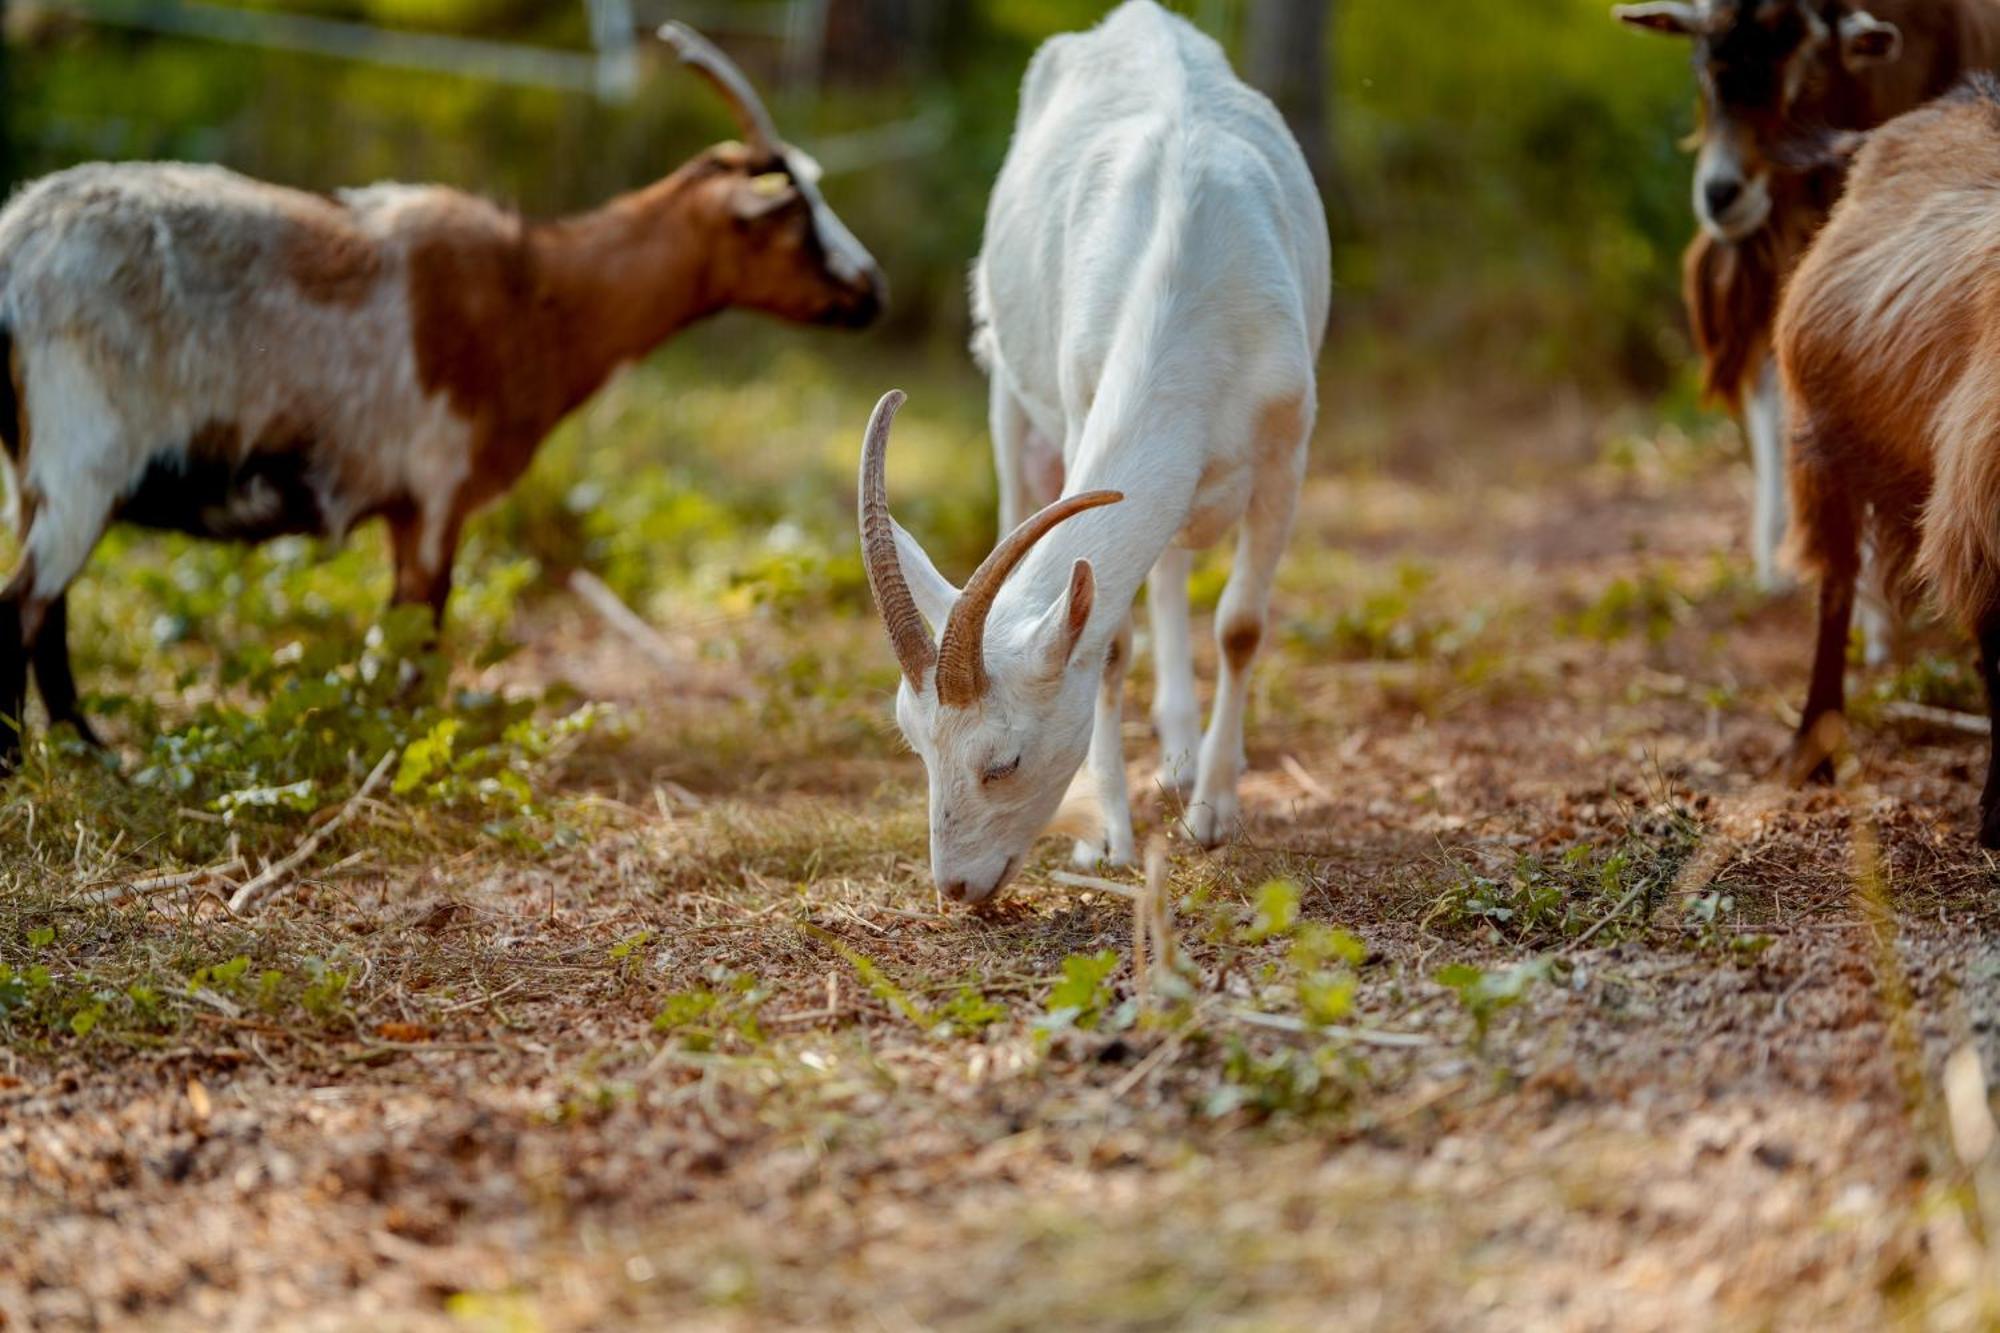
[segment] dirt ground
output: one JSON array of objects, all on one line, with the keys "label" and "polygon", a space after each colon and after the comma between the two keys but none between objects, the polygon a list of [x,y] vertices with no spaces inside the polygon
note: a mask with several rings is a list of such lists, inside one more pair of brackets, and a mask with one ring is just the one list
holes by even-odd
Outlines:
[{"label": "dirt ground", "polygon": [[[1447,455],[1423,479],[1322,468],[1311,481],[1253,714],[1243,836],[1216,856],[1174,840],[1171,803],[1154,789],[1142,667],[1127,717],[1143,830],[1168,834],[1166,901],[1178,968],[1138,967],[1128,898],[1057,881],[1068,847],[1055,841],[1002,905],[975,913],[940,904],[925,874],[921,766],[888,738],[889,655],[872,623],[841,613],[784,626],[752,616],[681,633],[683,649],[725,639],[765,697],[737,703],[666,687],[635,649],[566,599],[546,600],[495,684],[565,680],[632,719],[624,735],[576,750],[555,781],[586,835],[533,856],[490,844],[406,855],[395,802],[370,803],[296,890],[253,921],[232,922],[206,894],[88,904],[102,829],[8,830],[44,870],[13,872],[8,931],[51,922],[56,980],[165,958],[344,959],[343,992],[308,1021],[266,1012],[244,982],[160,965],[187,1012],[146,1039],[10,1040],[0,1055],[0,1326],[11,1328],[1540,1328],[1585,1329],[1994,1327],[2000,1316],[1985,1086],[2000,1066],[1996,869],[1970,838],[1984,740],[1859,707],[1841,786],[1793,793],[1765,781],[1803,687],[1810,623],[1802,595],[1765,600],[1743,584],[1747,469],[1667,432],[1531,475]],[[869,683],[827,702],[781,687],[812,665]],[[163,868],[127,847],[105,862],[127,879]],[[1905,653],[1961,653],[1932,628]]]}]

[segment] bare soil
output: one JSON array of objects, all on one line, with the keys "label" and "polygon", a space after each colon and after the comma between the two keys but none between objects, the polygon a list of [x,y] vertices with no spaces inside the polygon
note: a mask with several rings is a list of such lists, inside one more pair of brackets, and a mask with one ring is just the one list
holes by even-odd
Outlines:
[{"label": "bare soil", "polygon": [[[2000,1314],[1980,1176],[1947,1109],[1946,1058],[1971,1044],[1990,1078],[2000,1063],[1996,867],[1971,841],[1983,739],[1857,715],[1841,785],[1795,793],[1768,782],[1809,655],[1806,598],[1756,595],[1741,579],[1748,478],[1738,462],[1669,442],[1631,460],[1514,477],[1497,461],[1441,462],[1421,481],[1329,470],[1314,477],[1276,608],[1284,629],[1254,706],[1242,838],[1214,856],[1174,839],[1171,802],[1149,795],[1142,821],[1170,838],[1173,921],[1187,971],[1124,1030],[1112,1009],[1138,993],[1129,902],[1055,881],[1068,847],[1056,842],[1001,906],[974,913],[940,904],[925,874],[921,766],[888,739],[888,654],[872,624],[846,614],[704,623],[682,646],[726,639],[767,697],[741,704],[665,688],[646,659],[562,597],[543,601],[495,684],[564,680],[629,710],[630,736],[579,750],[556,780],[587,836],[533,856],[483,842],[430,856],[403,852],[395,803],[375,807],[298,889],[253,922],[231,922],[207,896],[86,907],[77,830],[27,832],[46,878],[11,882],[20,923],[56,922],[63,976],[177,950],[343,959],[356,973],[334,1014],[298,1022],[217,990],[160,1038],[10,1039],[0,1054],[0,1326],[23,1328],[1540,1328],[1585,1329],[1991,1327]],[[1301,916],[1360,938],[1351,1011],[1330,1029],[1302,1021],[1284,936],[1256,939],[1261,885],[1294,882]],[[1043,1020],[1066,956],[1116,954],[1098,1027]],[[1465,963],[1494,978],[1539,959],[1539,975],[1484,1033],[1440,970]],[[1142,669],[1127,723],[1136,788],[1151,789]],[[802,655],[867,689],[785,694]],[[1907,652],[1963,651],[1933,626]],[[379,839],[383,855],[335,873],[326,867]],[[1375,594],[1388,599],[1369,626],[1341,628]],[[676,1018],[696,994],[721,996],[698,1022]],[[126,848],[123,874],[160,870]]]}]

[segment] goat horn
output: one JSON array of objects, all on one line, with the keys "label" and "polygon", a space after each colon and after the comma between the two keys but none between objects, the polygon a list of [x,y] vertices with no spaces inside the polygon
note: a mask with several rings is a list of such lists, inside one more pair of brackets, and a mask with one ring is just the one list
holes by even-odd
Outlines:
[{"label": "goat horn", "polygon": [[1031,549],[1058,524],[1082,512],[1124,500],[1122,492],[1099,490],[1061,498],[1025,520],[994,549],[973,574],[951,612],[940,641],[936,685],[939,701],[952,706],[967,707],[985,694],[988,683],[984,666],[983,643],[987,616],[1003,582]]},{"label": "goat horn", "polygon": [[886,452],[893,418],[907,398],[901,390],[891,390],[878,401],[868,424],[860,470],[858,509],[865,568],[871,590],[903,673],[913,689],[922,690],[926,674],[938,658],[929,631],[918,609],[903,573],[887,499],[886,480]]},{"label": "goat horn", "polygon": [[658,36],[672,47],[682,62],[707,78],[729,105],[751,148],[769,156],[778,156],[782,150],[782,142],[769,113],[746,75],[718,48],[688,25],[678,21],[669,21],[658,30]]}]

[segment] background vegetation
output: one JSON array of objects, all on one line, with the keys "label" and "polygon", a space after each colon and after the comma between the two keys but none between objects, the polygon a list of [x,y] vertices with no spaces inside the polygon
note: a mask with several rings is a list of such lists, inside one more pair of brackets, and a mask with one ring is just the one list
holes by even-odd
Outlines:
[{"label": "background vegetation", "polygon": [[[1475,364],[1486,389],[1531,395],[1578,380],[1595,392],[1657,391],[1674,379],[1684,351],[1671,262],[1688,233],[1684,166],[1673,147],[1693,120],[1688,75],[1677,47],[1614,25],[1602,0],[1337,1],[1326,33],[1337,178],[1341,339],[1333,359],[1344,380],[1393,392],[1423,391],[1447,368]],[[388,178],[442,181],[492,194],[537,215],[584,207],[663,172],[727,128],[710,93],[651,54],[631,103],[156,36],[86,23],[15,0],[16,82],[12,111],[23,171],[33,174],[87,158],[211,158],[275,180],[321,189]],[[902,7],[878,46],[829,44],[819,78],[786,71],[779,42],[718,31],[769,89],[785,130],[804,144],[926,112],[948,117],[949,137],[922,154],[836,175],[834,201],[887,262],[897,296],[894,336],[959,346],[964,331],[963,268],[976,249],[985,195],[1004,151],[1021,70],[1034,46],[1051,33],[1087,25],[1107,6],[1091,0],[952,0]],[[589,39],[584,5],[530,0],[320,0],[271,6],[370,23],[585,49]],[[1177,5],[1245,56],[1247,3],[1208,0]],[[727,27],[768,23],[773,4],[692,6]],[[648,24],[691,7],[658,3],[641,8]]]}]

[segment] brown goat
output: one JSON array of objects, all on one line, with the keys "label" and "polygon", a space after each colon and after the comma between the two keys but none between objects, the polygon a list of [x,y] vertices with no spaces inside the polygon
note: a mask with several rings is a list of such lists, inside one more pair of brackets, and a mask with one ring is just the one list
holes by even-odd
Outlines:
[{"label": "brown goat", "polygon": [[[1927,586],[1942,609],[1976,635],[1993,719],[2000,725],[2000,376],[2000,167],[2000,81],[1982,73],[1948,96],[1875,130],[1855,160],[1845,195],[1787,287],[1775,334],[1793,428],[1790,468],[1797,558],[1820,582],[1819,632],[1807,702],[1787,763],[1793,781],[1830,776],[1830,756],[1843,734],[1845,647],[1864,532],[1872,538],[1885,588],[1902,601]],[[2000,848],[2000,754],[1995,754],[1981,801],[1981,843]]]},{"label": "brown goat", "polygon": [[[1842,131],[1865,131],[1946,91],[1967,71],[2000,65],[2000,0],[1866,0],[1704,0],[1623,5],[1615,13],[1629,25],[1690,38],[1702,103],[1692,207],[1700,225],[1683,258],[1683,290],[1707,396],[1740,417],[1751,446],[1757,479],[1752,545],[1760,585],[1774,586],[1785,523],[1781,418],[1770,336],[1784,280],[1826,219],[1841,187],[1845,161],[1829,148]],[[1870,617],[1870,656],[1886,655],[1886,626]]]},{"label": "brown goat", "polygon": [[742,73],[693,31],[670,24],[661,35],[726,97],[746,140],[709,149],[663,180],[581,216],[537,224],[455,189],[382,185],[322,197],[249,179],[218,167],[136,163],[82,165],[29,184],[0,213],[0,372],[0,431],[15,482],[24,555],[0,596],[0,767],[16,755],[29,664],[54,723],[68,721],[88,740],[65,644],[67,590],[109,524],[118,521],[243,542],[297,532],[338,537],[375,516],[389,526],[397,602],[426,604],[441,621],[463,521],[520,477],[548,432],[614,373],[688,324],[735,305],[798,321],[861,327],[877,316],[884,294],[879,268],[818,194],[816,163],[782,139]]}]

